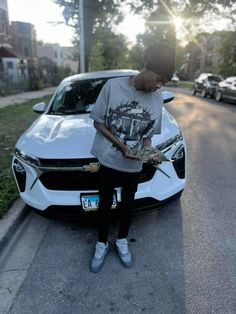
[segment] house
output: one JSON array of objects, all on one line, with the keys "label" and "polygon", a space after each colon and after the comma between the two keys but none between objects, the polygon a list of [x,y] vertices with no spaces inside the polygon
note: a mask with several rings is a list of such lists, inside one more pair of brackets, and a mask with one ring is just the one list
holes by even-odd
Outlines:
[{"label": "house", "polygon": [[12,38],[12,44],[14,52],[18,55],[20,60],[19,65],[21,74],[26,78],[33,79],[37,76],[38,68],[38,62],[36,52],[36,32],[33,24],[24,22],[15,21],[11,22],[10,31]]},{"label": "house", "polygon": [[74,48],[72,47],[62,47],[58,45],[57,45],[50,44],[50,45],[37,46],[37,56],[39,59],[43,58],[47,58],[51,60],[52,62],[58,66],[63,67],[69,67],[72,73],[77,73],[78,69],[78,62],[73,60],[73,52]]},{"label": "house", "polygon": [[204,72],[218,73],[220,74],[219,66],[221,62],[220,50],[222,45],[222,40],[226,35],[227,31],[217,31],[213,33],[202,33],[196,36],[195,41],[189,43],[185,48],[185,54],[184,61],[180,68],[178,72],[182,78],[190,80],[194,80],[200,74]]},{"label": "house", "polygon": [[18,81],[21,74],[19,71],[19,59],[17,55],[16,55],[11,51],[4,47],[0,47],[0,79],[3,80],[7,80],[12,82],[16,82]]}]

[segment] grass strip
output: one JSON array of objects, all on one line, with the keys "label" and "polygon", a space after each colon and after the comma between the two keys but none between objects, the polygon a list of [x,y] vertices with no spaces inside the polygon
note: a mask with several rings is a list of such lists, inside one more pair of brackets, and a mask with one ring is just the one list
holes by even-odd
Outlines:
[{"label": "grass strip", "polygon": [[193,89],[194,83],[194,82],[183,81],[179,81],[178,83],[178,87],[182,88],[191,89],[189,90]]},{"label": "grass strip", "polygon": [[37,103],[43,101],[47,104],[52,96],[43,97],[28,101],[24,103],[13,105],[0,109],[0,220],[19,195],[11,169],[12,154],[13,154],[15,145],[17,141],[20,136],[32,123],[39,115],[33,111],[32,106]]}]

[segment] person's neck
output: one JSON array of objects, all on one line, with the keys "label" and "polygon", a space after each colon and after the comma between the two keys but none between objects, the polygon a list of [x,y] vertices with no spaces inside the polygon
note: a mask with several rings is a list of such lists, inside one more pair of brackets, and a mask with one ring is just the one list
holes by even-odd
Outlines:
[{"label": "person's neck", "polygon": [[131,79],[131,83],[134,89],[138,90],[142,90],[143,86],[141,77],[139,76],[141,75],[136,75],[138,76],[133,76]]}]

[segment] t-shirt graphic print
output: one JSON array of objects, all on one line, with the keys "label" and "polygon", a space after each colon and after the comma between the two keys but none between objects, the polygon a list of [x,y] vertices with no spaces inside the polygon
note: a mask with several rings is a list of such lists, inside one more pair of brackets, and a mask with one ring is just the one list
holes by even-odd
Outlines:
[{"label": "t-shirt graphic print", "polygon": [[[127,145],[131,150],[135,154],[142,150],[143,140],[146,137],[150,137],[161,132],[161,122],[163,102],[162,95],[158,91],[148,93],[135,90],[130,82],[130,77],[121,77],[108,80],[103,87],[97,99],[90,116],[93,120],[106,126],[119,140]],[[103,165],[116,170],[127,172],[139,172],[142,168],[142,161],[124,157],[123,153],[115,147],[113,143],[106,138],[101,132],[97,131],[92,145],[91,152],[99,161]]]},{"label": "t-shirt graphic print", "polygon": [[155,122],[156,121],[151,119],[151,114],[147,109],[143,109],[136,100],[135,101],[127,102],[118,106],[114,110],[113,108],[109,108],[107,119],[107,125],[108,127],[114,135],[128,146],[134,151],[141,149],[142,141],[143,137],[151,130]]}]

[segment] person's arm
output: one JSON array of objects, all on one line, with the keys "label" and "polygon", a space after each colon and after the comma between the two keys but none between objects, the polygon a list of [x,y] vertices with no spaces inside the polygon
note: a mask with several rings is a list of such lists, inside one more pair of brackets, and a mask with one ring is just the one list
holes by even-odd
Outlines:
[{"label": "person's arm", "polygon": [[116,146],[118,150],[120,150],[124,156],[124,157],[138,160],[140,159],[131,155],[130,156],[130,152],[129,147],[117,139],[111,131],[103,124],[96,121],[94,121],[94,125],[95,129],[101,133],[106,138]]}]

